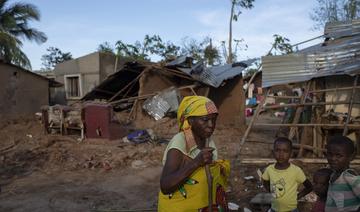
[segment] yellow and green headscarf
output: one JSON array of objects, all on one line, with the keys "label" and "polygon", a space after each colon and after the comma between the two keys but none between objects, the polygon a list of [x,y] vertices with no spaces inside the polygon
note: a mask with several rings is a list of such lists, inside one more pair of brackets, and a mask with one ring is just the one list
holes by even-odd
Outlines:
[{"label": "yellow and green headscarf", "polygon": [[179,106],[177,114],[177,119],[179,127],[179,131],[183,131],[190,128],[190,126],[187,119],[192,116],[204,116],[209,114],[218,113],[218,111],[215,105],[211,100],[206,97],[202,96],[185,96]]}]

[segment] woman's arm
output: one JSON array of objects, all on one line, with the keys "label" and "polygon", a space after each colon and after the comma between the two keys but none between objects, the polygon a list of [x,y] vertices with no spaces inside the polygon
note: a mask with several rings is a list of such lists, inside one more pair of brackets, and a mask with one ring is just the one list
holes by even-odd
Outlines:
[{"label": "woman's arm", "polygon": [[205,148],[201,150],[201,151],[195,159],[190,161],[183,166],[182,165],[185,156],[179,150],[175,149],[170,149],[167,154],[167,158],[163,169],[162,174],[160,181],[160,187],[163,194],[169,194],[175,191],[179,186],[183,184],[190,175],[198,168],[206,164],[210,164],[212,161],[212,154],[213,148]]}]

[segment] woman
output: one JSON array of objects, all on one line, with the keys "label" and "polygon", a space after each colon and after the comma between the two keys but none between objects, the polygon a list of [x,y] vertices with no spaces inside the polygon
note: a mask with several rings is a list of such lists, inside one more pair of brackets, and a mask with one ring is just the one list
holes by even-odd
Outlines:
[{"label": "woman", "polygon": [[[213,199],[213,211],[227,211],[227,206],[224,189],[230,169],[229,161],[217,160],[217,150],[211,136],[215,129],[218,112],[214,103],[206,97],[198,96],[187,96],[182,101],[178,109],[177,118],[179,126],[179,133],[175,135],[169,143],[165,151],[163,161],[164,166],[160,182],[161,191],[159,193],[159,198],[158,211],[162,212],[169,211],[206,211],[208,204],[208,184],[205,169],[205,165],[209,164],[212,177]],[[204,146],[209,139],[209,147]]]}]

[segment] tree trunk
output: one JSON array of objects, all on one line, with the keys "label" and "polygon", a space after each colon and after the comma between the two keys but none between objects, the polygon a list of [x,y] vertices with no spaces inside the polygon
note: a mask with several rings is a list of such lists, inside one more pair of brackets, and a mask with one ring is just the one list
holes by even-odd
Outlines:
[{"label": "tree trunk", "polygon": [[228,46],[229,44],[228,49],[228,54],[227,63],[230,64],[231,64],[233,59],[232,46],[232,25],[234,9],[235,5],[235,1],[234,0],[230,1],[232,2],[231,12],[230,16],[229,29],[229,37]]}]

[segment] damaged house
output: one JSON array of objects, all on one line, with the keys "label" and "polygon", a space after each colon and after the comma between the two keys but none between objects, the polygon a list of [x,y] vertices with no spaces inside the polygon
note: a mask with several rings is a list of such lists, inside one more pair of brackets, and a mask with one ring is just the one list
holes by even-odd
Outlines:
[{"label": "damaged house", "polygon": [[[116,70],[120,69],[127,60],[128,59],[122,58],[117,61],[115,55],[107,53],[94,52],[90,54],[71,60],[63,62],[64,63],[57,64],[54,70],[55,76],[55,80],[64,84],[64,87],[60,88],[56,90],[56,99],[58,104],[63,104],[75,102],[79,100],[87,93],[97,86],[111,74],[113,74]],[[116,68],[115,66],[116,60],[117,62]]]},{"label": "damaged house", "polygon": [[229,126],[242,129],[245,123],[244,110],[244,103],[245,99],[243,88],[242,71],[255,60],[250,60],[238,63],[231,64],[207,68],[203,66],[201,62],[194,64],[192,58],[184,56],[164,65],[147,62],[129,62],[119,71],[111,75],[82,98],[83,101],[101,101],[110,104],[120,115],[120,119],[133,122],[136,128],[156,128],[159,124],[164,122],[162,118],[166,116],[172,120],[172,125],[167,127],[158,127],[158,131],[165,130],[159,134],[172,134],[168,130],[176,124],[176,113],[177,107],[183,96],[192,95],[202,95],[207,96],[215,102],[219,109],[220,113],[218,119],[218,124],[224,126]]},{"label": "damaged house", "polygon": [[41,106],[45,105],[49,105],[50,98],[50,90],[54,87],[58,87],[63,85],[55,81],[34,73],[15,65],[10,64],[5,62],[0,59],[0,106],[0,119],[11,119],[26,116],[32,116],[39,111]]},{"label": "damaged house", "polygon": [[328,138],[334,135],[342,134],[350,137],[359,146],[360,136],[359,132],[360,126],[360,104],[359,81],[358,76],[360,73],[360,20],[354,20],[349,22],[342,22],[327,24],[323,35],[324,41],[318,45],[312,46],[297,52],[285,55],[275,56],[266,56],[262,58],[262,84],[263,88],[267,88],[267,95],[265,99],[269,98],[273,88],[276,90],[277,85],[292,88],[300,87],[301,91],[298,96],[290,93],[277,96],[271,95],[271,98],[281,99],[292,99],[289,102],[281,105],[264,105],[265,100],[258,105],[257,111],[279,109],[287,109],[292,108],[294,113],[291,119],[281,123],[259,123],[256,119],[259,113],[254,115],[242,140],[243,145],[253,125],[268,127],[280,127],[288,129],[286,136],[290,139],[294,141],[294,145],[298,150],[298,157],[306,156],[319,157],[323,157],[323,152]]}]

